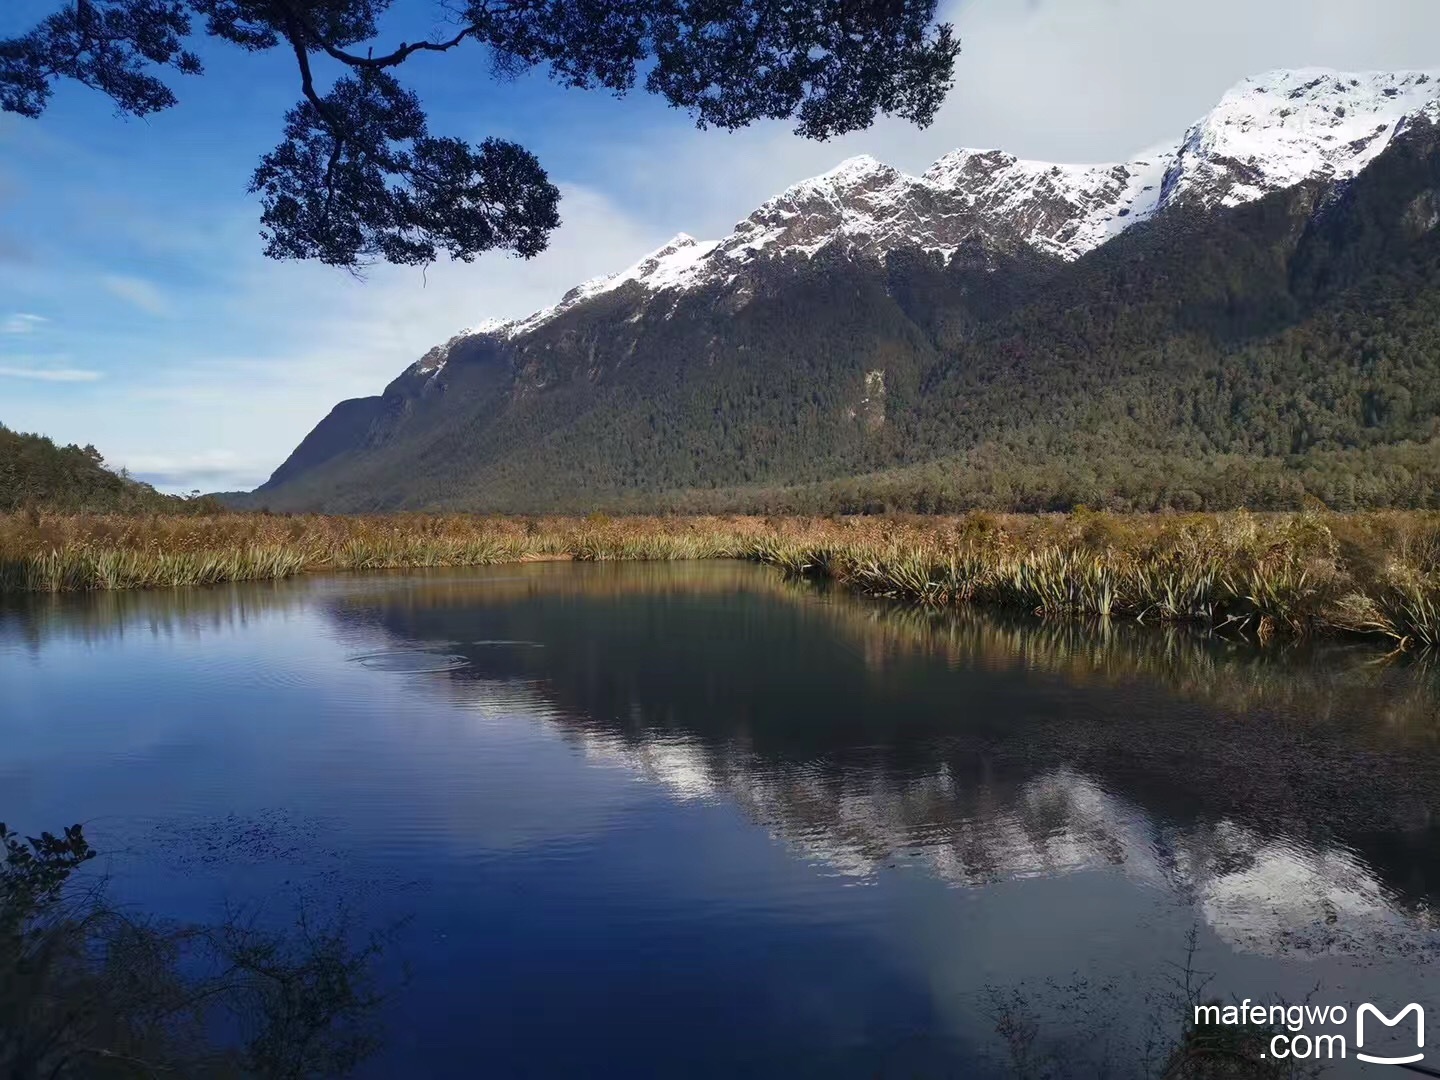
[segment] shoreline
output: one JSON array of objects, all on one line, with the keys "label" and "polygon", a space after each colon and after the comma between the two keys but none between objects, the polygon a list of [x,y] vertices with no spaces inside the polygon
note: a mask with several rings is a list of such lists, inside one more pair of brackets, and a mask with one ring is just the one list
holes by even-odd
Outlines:
[{"label": "shoreline", "polygon": [[433,515],[356,516],[225,514],[209,516],[0,514],[0,595],[190,586],[285,578],[304,573],[473,566],[542,561],[668,561],[734,558],[771,565],[788,576],[824,579],[854,592],[922,607],[974,606],[1052,616],[1096,616],[1194,625],[1259,637],[1341,634],[1388,640],[1397,648],[1440,646],[1440,513],[1422,511],[1174,514],[1136,515],[1080,512],[1040,515],[973,513],[955,517],[775,518],[739,517],[552,518]]}]

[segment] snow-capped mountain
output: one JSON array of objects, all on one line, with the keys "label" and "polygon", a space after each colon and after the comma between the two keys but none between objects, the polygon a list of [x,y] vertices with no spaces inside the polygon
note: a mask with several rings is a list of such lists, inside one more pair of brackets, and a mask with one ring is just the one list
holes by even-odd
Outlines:
[{"label": "snow-capped mountain", "polygon": [[[906,247],[948,256],[977,241],[987,251],[1012,251],[1023,246],[1070,261],[1178,202],[1231,207],[1313,178],[1343,180],[1353,177],[1381,152],[1415,114],[1440,119],[1440,72],[1344,73],[1321,69],[1278,70],[1242,81],[1180,139],[1122,163],[1072,165],[1023,160],[999,150],[960,149],[943,156],[918,177],[907,174],[865,155],[850,158],[825,174],[799,182],[763,204],[719,241],[701,241],[682,233],[621,272],[576,286],[554,305],[519,320],[484,322],[471,331],[515,339],[589,299],[633,283],[652,294],[732,282],[755,260],[812,256],[829,245],[842,244],[852,256],[877,256]],[[449,349],[442,345],[411,368],[417,374],[441,369]]]},{"label": "snow-capped mountain", "polygon": [[[1354,75],[1299,70],[1244,81],[1172,144],[1122,163],[1070,166],[1020,160],[998,151],[956,150],[915,176],[862,156],[784,190],[715,241],[682,235],[613,276],[586,282],[533,316],[461,333],[408,367],[378,395],[339,402],[256,493],[255,506],[351,510],[456,507],[513,511],[609,507],[817,508],[1060,505],[1086,490],[1135,508],[1300,498],[1295,485],[1324,500],[1355,498],[1326,467],[1278,479],[1273,460],[1342,449],[1427,446],[1440,405],[1440,352],[1433,331],[1440,220],[1440,77],[1421,73]],[[1418,451],[1376,499],[1429,500],[1431,457]],[[1242,496],[1204,460],[1207,454],[1234,454],[1250,470]],[[1388,457],[1353,457],[1354,476],[1369,486]],[[1374,292],[1396,305],[1385,313],[1363,299]],[[1405,356],[1405,363],[1374,366],[1375,357]]]},{"label": "snow-capped mountain", "polygon": [[1353,177],[1383,151],[1411,115],[1433,111],[1440,103],[1440,72],[1363,73],[1347,74],[1317,68],[1274,72],[1244,81],[1225,95],[1214,110],[1186,133],[1167,172],[1160,203],[1193,196],[1210,204],[1237,205],[1316,176],[1341,180]]}]

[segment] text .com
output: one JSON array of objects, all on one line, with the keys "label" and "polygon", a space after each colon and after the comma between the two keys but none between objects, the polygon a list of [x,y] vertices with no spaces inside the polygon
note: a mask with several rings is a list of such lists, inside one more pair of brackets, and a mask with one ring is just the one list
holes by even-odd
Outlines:
[{"label": "text .com", "polygon": [[[1351,1011],[1347,1005],[1294,1005],[1253,1003],[1247,998],[1240,1003],[1197,1005],[1194,1009],[1194,1025],[1246,1025],[1279,1029],[1269,1038],[1268,1058],[1303,1060],[1343,1060],[1349,1056],[1351,1034],[1354,1039],[1354,1058],[1367,1063],[1404,1066],[1420,1063],[1425,1058],[1425,1021],[1423,1007],[1413,1002],[1390,1014],[1367,1002]],[[1412,1033],[1414,1050],[1409,1049]]]}]

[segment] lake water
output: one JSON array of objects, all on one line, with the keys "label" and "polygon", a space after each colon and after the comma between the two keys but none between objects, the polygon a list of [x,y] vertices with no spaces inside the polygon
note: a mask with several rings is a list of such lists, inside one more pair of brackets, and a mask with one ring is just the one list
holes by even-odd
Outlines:
[{"label": "lake water", "polygon": [[227,902],[337,901],[377,925],[407,918],[386,959],[411,971],[386,1010],[384,1051],[366,1069],[370,1076],[1003,1076],[1009,1066],[996,1015],[1034,1015],[1037,1045],[1077,1076],[1133,1067],[1195,930],[1194,967],[1213,974],[1212,995],[1394,1006],[1417,1000],[1440,1026],[1433,958],[1440,947],[1440,677],[1432,664],[1338,644],[1260,649],[1163,628],[910,613],[787,582],[761,566],[546,564],[32,600],[0,610],[0,819],[31,832],[82,820],[126,901],[154,914],[206,920]]}]

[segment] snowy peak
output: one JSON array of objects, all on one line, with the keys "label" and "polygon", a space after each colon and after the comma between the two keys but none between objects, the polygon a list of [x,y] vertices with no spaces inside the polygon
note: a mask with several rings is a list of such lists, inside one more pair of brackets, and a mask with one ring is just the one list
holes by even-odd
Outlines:
[{"label": "snowy peak", "polygon": [[474,329],[467,329],[454,336],[445,343],[432,348],[419,360],[412,364],[406,373],[407,375],[432,376],[443,370],[454,347],[460,342],[483,327]]},{"label": "snowy peak", "polygon": [[[556,304],[519,321],[486,323],[478,329],[510,338],[533,329],[577,305],[628,285],[652,294],[731,283],[757,260],[812,257],[833,245],[858,258],[878,258],[898,249],[917,249],[949,257],[961,250],[1015,251],[1027,248],[1058,258],[1075,259],[1176,203],[1232,207],[1312,179],[1343,181],[1356,175],[1380,154],[1411,117],[1424,114],[1440,123],[1440,72],[1344,73],[1321,69],[1273,71],[1241,82],[1179,140],[1122,163],[1075,165],[1023,160],[999,150],[960,149],[944,155],[920,176],[908,175],[866,154],[849,158],[824,174],[798,182],[760,206],[720,241],[699,241],[682,233],[620,273],[577,285]],[[437,371],[444,359],[421,361]]]},{"label": "snowy peak", "polygon": [[681,233],[614,278],[606,279],[606,284],[613,287],[617,284],[632,280],[657,290],[689,283],[692,272],[716,246],[715,241],[701,242],[685,233]]},{"label": "snowy peak", "polygon": [[863,154],[846,159],[829,171],[791,186],[786,192],[792,192],[807,188],[836,188],[847,189],[856,185],[862,185],[877,178],[887,179],[897,174],[897,170],[867,154]]},{"label": "snowy peak", "polygon": [[1123,228],[1130,206],[1144,190],[1158,191],[1167,163],[1162,160],[1090,166],[1071,166],[1025,161],[1000,151],[963,149],[947,154],[917,178],[867,157],[852,158],[830,172],[794,185],[758,209],[717,246],[720,252],[739,264],[764,251],[813,255],[821,248],[838,240],[860,254],[880,254],[906,245],[949,255],[976,237],[992,247],[1007,248],[1024,244],[1061,257],[1074,258]]},{"label": "snowy peak", "polygon": [[1394,135],[1399,136],[1412,126],[1418,119],[1422,119],[1431,124],[1440,124],[1440,97],[1430,102],[1421,109],[1406,116],[1399,121],[1395,127]]},{"label": "snowy peak", "polygon": [[862,250],[900,240],[904,236],[923,237],[923,228],[918,219],[925,208],[916,204],[918,180],[866,155],[849,159],[825,174],[796,183],[758,208],[717,245],[722,257],[741,266],[757,255],[777,251],[813,256],[822,247],[835,240],[847,240]]},{"label": "snowy peak", "polygon": [[1005,223],[1022,243],[1062,257],[1074,259],[1131,225],[1150,216],[1157,207],[1171,151],[1120,164],[1068,165],[1018,159],[1001,151],[957,150],[939,159],[921,178],[936,188],[966,202],[970,211],[986,222]]},{"label": "snowy peak", "polygon": [[569,290],[557,304],[540,310],[523,319],[511,321],[488,320],[477,327],[475,332],[514,337],[533,329],[578,305],[633,282],[652,292],[701,284],[705,279],[702,267],[703,260],[718,244],[713,241],[699,241],[685,233],[680,233],[621,272],[587,281]]},{"label": "snowy peak", "polygon": [[1224,95],[1215,109],[1186,133],[1167,181],[1167,200],[1200,198],[1208,205],[1237,205],[1312,178],[1351,179],[1383,151],[1408,117],[1440,105],[1440,72],[1390,72],[1344,73],[1321,69],[1273,71],[1243,81]]}]

